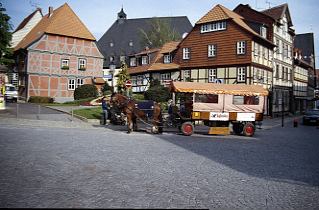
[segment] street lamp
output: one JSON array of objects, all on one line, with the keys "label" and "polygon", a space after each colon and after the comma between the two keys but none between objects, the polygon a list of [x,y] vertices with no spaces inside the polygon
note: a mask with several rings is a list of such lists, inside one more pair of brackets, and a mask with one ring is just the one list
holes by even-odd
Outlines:
[{"label": "street lamp", "polygon": [[114,73],[116,66],[113,61],[111,61],[109,67],[109,72],[110,72],[112,76],[111,84],[112,90],[112,94],[114,91],[114,81],[113,76],[114,78]]}]

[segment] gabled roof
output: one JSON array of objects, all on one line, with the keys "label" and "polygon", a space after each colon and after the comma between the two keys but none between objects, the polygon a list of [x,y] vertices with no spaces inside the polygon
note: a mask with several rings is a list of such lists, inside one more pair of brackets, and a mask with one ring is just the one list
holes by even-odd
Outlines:
[{"label": "gabled roof", "polygon": [[43,15],[41,9],[42,8],[37,8],[34,12],[27,16],[19,25],[15,30],[13,33],[16,33],[14,32],[18,31],[24,27],[32,18],[38,11],[40,12],[43,17]]},{"label": "gabled roof", "polygon": [[[175,17],[160,17],[148,18],[126,19],[119,19],[115,21],[112,25],[97,42],[99,48],[105,58],[112,56],[131,55],[141,51],[146,47],[141,45],[141,30],[148,31],[151,29],[151,20],[155,18],[168,23],[181,37],[185,32],[187,33],[191,31],[193,27],[189,20],[186,16],[177,16]],[[119,66],[119,58],[115,58],[115,63]],[[105,66],[109,66],[109,59],[106,60]],[[110,47],[110,43],[113,43],[114,47]],[[133,43],[133,47],[129,45],[130,42]]]},{"label": "gabled roof", "polygon": [[277,21],[279,21],[284,15],[287,11],[288,16],[287,14],[288,22],[289,26],[293,26],[291,19],[290,13],[289,10],[288,5],[286,2],[285,4],[279,5],[275,7],[262,11],[261,11],[262,13],[267,15],[271,17]]},{"label": "gabled roof", "polygon": [[238,14],[234,12],[219,4],[214,7],[198,21],[197,20],[196,25],[201,24],[218,21],[226,20],[230,19],[232,20],[238,25],[250,33],[267,42],[271,44],[274,44],[257,33],[245,23],[244,18]]},{"label": "gabled roof", "polygon": [[90,32],[73,11],[66,2],[65,4],[53,11],[53,12],[49,17],[49,14],[45,15],[41,20],[26,36],[14,49],[15,50],[22,48],[26,48],[35,41],[39,39],[44,33],[59,35],[72,37],[90,40],[95,40],[94,36]]},{"label": "gabled roof", "polygon": [[[165,44],[159,49],[157,48],[153,50],[149,50],[150,53],[154,53],[153,59],[150,61],[148,65],[143,65],[135,67],[130,67],[129,69],[129,73],[132,74],[142,73],[152,71],[169,70],[178,69],[179,65],[175,63],[163,63],[163,58],[164,54],[170,53],[176,50],[179,43],[180,42],[173,41]],[[135,55],[141,55],[146,53],[148,51],[141,51],[144,53],[139,53]]]}]

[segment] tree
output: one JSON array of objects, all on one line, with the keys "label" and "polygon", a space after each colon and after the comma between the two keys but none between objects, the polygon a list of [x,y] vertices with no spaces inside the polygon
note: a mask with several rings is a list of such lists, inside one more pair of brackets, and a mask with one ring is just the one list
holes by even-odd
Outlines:
[{"label": "tree", "polygon": [[10,17],[6,14],[5,13],[6,9],[2,7],[2,5],[0,2],[0,64],[9,65],[14,63],[14,61],[12,58],[12,51],[10,48],[10,43],[12,38],[12,34],[10,31],[12,28],[11,24],[9,23]]},{"label": "tree", "polygon": [[181,37],[179,33],[173,28],[172,29],[168,21],[158,18],[152,18],[149,22],[148,24],[150,25],[150,30],[146,31],[142,29],[140,29],[141,42],[141,46],[143,46],[151,48],[155,48],[163,46],[166,43],[170,41],[175,41],[181,39]]},{"label": "tree", "polygon": [[158,102],[166,102],[170,99],[171,95],[169,89],[160,84],[159,80],[155,79],[150,84],[150,88],[144,93],[145,97],[146,98],[144,99],[151,100]]},{"label": "tree", "polygon": [[130,78],[128,71],[128,68],[125,62],[122,62],[121,66],[121,70],[117,76],[118,77],[117,84],[117,88],[119,93],[124,93],[126,90],[126,80],[127,82]]}]

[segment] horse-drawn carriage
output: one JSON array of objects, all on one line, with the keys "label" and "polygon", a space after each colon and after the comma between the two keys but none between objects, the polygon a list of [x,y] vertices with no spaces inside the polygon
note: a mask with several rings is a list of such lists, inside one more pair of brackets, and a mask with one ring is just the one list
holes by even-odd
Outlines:
[{"label": "horse-drawn carriage", "polygon": [[[263,116],[264,108],[268,91],[259,85],[224,84],[206,83],[182,82],[172,82],[170,88],[172,95],[172,102],[169,111],[169,116],[164,124],[166,125],[170,124],[178,128],[184,135],[189,136],[193,134],[196,122],[200,122],[209,127],[208,134],[229,134],[231,125],[234,133],[239,134],[243,133],[246,136],[254,136],[256,122],[263,121]],[[161,105],[153,101],[147,108],[139,107],[135,101],[123,95],[117,93],[112,95],[111,102],[126,114],[129,133],[137,129],[137,120],[141,120],[144,123],[150,125],[153,133],[161,133],[163,129],[163,123]]]},{"label": "horse-drawn carriage", "polygon": [[172,102],[173,109],[170,118],[183,134],[188,136],[193,134],[195,121],[199,121],[204,123],[204,125],[209,126],[209,134],[230,134],[230,124],[235,134],[240,134],[242,133],[247,136],[254,136],[256,122],[259,122],[263,120],[263,116],[264,108],[268,91],[259,85],[224,84],[206,83],[182,82],[172,82],[170,87],[172,94],[173,101]]}]

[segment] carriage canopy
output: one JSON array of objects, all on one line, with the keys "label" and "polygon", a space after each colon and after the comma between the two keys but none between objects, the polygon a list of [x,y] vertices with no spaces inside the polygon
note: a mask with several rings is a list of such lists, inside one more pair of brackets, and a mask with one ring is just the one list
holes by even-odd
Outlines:
[{"label": "carriage canopy", "polygon": [[172,82],[170,88],[171,92],[195,93],[202,94],[222,94],[233,95],[254,96],[268,96],[268,90],[267,90],[260,85],[256,85],[236,84],[228,84],[208,83],[186,82]]}]

